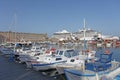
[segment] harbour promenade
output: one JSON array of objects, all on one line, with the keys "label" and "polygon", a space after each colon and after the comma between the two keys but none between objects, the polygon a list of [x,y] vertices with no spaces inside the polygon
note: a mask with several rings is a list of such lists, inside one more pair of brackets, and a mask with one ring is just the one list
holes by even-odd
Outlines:
[{"label": "harbour promenade", "polygon": [[42,74],[41,72],[35,71],[31,69],[27,69],[25,65],[24,64],[20,64],[16,62],[12,61],[11,62],[8,58],[4,58],[6,57],[2,55],[1,54],[0,52],[0,80],[56,80],[52,77],[48,76]]}]

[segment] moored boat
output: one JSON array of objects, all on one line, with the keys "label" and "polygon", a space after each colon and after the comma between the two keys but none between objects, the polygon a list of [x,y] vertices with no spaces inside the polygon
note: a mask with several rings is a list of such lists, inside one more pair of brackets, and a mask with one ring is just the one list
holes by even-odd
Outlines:
[{"label": "moored boat", "polygon": [[[51,55],[44,56],[42,57],[43,59],[39,61],[39,60],[34,63],[32,63],[32,67],[37,70],[42,70],[55,69],[57,64],[64,63],[68,60],[66,59],[79,55],[79,53],[76,53],[74,49],[59,49],[61,50],[57,50],[55,54],[54,52],[54,56],[53,54]],[[40,57],[39,59],[41,59]]]},{"label": "moored boat", "polygon": [[115,61],[112,61],[111,56],[112,58],[112,53],[110,54],[106,54],[102,53],[99,60],[95,61],[92,63],[85,63],[85,69],[81,70],[69,69],[65,69],[65,71],[64,69],[67,80],[87,80],[85,79],[90,80],[105,80],[103,79],[108,80],[113,80],[114,77],[120,73],[120,71],[119,62]]}]

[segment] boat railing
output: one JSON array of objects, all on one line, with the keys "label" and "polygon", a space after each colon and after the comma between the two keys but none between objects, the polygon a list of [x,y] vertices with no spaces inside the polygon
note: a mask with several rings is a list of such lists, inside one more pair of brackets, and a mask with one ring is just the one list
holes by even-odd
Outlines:
[{"label": "boat railing", "polygon": [[104,74],[108,74],[108,73],[113,71],[119,68],[120,67],[120,63],[116,61],[111,61],[111,67],[106,70],[100,71],[97,72],[97,71],[86,70],[83,72],[91,75],[96,74],[96,72],[100,75]]}]

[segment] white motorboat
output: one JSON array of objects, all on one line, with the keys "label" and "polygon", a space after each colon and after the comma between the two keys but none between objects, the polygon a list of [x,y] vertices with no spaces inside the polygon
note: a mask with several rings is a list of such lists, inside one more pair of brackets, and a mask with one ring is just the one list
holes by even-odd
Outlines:
[{"label": "white motorboat", "polygon": [[2,56],[3,55],[7,57],[10,57],[14,55],[16,53],[11,49],[6,47],[2,47],[0,50],[2,52]]},{"label": "white motorboat", "polygon": [[65,65],[63,66],[59,65],[58,67],[57,65],[57,70],[59,74],[63,74],[64,73],[64,69],[69,69],[67,68],[71,69],[75,69],[80,70],[84,67],[86,66],[82,64],[86,63],[84,62],[89,62],[87,63],[91,62],[93,62],[91,61],[96,59],[95,56],[96,51],[95,51],[88,49],[87,50],[86,40],[85,35],[86,37],[85,32],[86,34],[85,23],[85,19],[84,22],[84,43],[83,44],[84,48],[81,52],[80,50],[80,55],[76,58],[68,60],[66,61],[69,61],[61,65]]},{"label": "white motorboat", "polygon": [[[46,56],[45,54],[44,58],[42,55],[42,60],[38,60],[38,61],[32,63],[32,67],[36,70],[44,70],[55,69],[57,64],[64,63],[68,60],[67,59],[75,56],[79,56],[78,55],[77,51],[76,53],[74,49],[62,49],[58,50],[54,51],[56,52],[51,52],[54,54],[48,55]],[[40,56],[39,59],[41,59]]]},{"label": "white motorboat", "polygon": [[35,56],[44,54],[45,50],[46,49],[41,46],[37,46],[39,45],[35,46],[37,45],[34,46],[30,49],[32,50],[24,50],[20,52],[19,53],[19,57],[18,57],[21,63],[22,61],[22,63],[25,62],[26,62],[32,59],[35,59]]},{"label": "white motorboat", "polygon": [[[90,62],[95,59],[95,53],[97,52],[91,51],[88,52],[87,50],[86,55],[82,54],[79,55],[71,58],[68,58],[66,63],[64,63],[58,64],[56,68],[59,74],[64,74],[64,69],[74,69],[81,70],[83,66],[83,64],[85,61]],[[83,53],[83,52],[82,51],[82,53]]]}]

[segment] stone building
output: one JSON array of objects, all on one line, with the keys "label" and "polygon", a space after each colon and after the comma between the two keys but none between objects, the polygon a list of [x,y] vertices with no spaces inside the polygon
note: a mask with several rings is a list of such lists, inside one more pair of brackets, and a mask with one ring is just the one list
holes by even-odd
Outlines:
[{"label": "stone building", "polygon": [[0,32],[0,43],[7,42],[29,42],[27,41],[32,42],[37,42],[44,41],[48,38],[47,34],[43,34],[29,33],[17,32],[13,32],[9,31],[7,32]]}]

